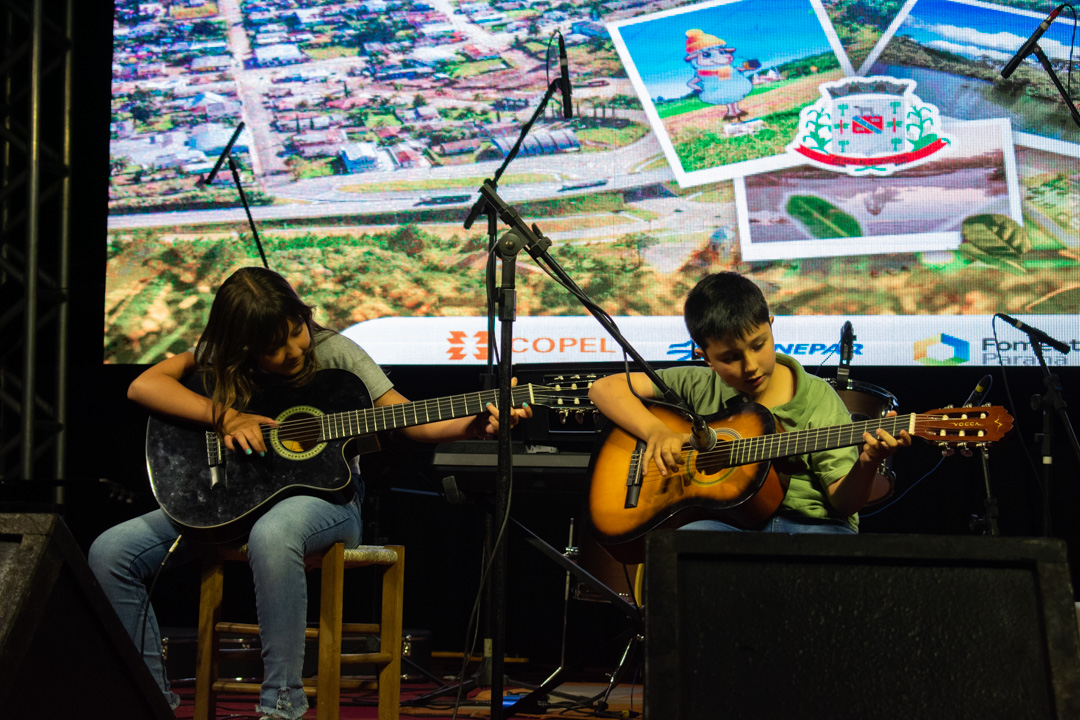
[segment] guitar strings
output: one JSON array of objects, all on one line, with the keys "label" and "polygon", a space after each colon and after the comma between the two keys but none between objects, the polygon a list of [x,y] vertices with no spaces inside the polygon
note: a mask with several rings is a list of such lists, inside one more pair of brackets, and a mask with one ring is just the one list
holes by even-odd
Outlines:
[{"label": "guitar strings", "polygon": [[[470,412],[468,394],[457,396],[319,415],[308,415],[300,419],[284,421],[276,426],[261,426],[262,437],[268,438],[276,431],[289,439],[303,442],[321,440],[324,429],[360,427],[362,421],[366,432],[371,424],[375,426],[373,432],[409,425],[409,412],[415,425],[478,413]],[[722,448],[699,452],[698,457],[728,456],[739,451],[752,451],[755,445],[795,446],[796,453],[800,442],[811,442],[833,434],[856,433],[871,432],[879,427],[891,426],[892,431],[907,429],[911,422],[922,423],[948,420],[940,415],[922,414],[908,414],[899,416],[823,428],[815,428],[789,433],[779,433],[720,441]],[[534,387],[514,388],[521,391],[520,395],[547,400],[547,405],[557,393]],[[419,406],[423,406],[424,423],[419,422],[420,415]],[[459,414],[455,409],[459,403],[465,411]],[[428,418],[433,409],[438,418],[432,420]],[[486,406],[490,401],[482,402],[480,413]],[[404,423],[398,425],[398,414]],[[580,399],[570,395],[573,402]],[[484,393],[477,393],[482,401]],[[972,439],[978,439],[979,435],[973,434]],[[353,434],[345,431],[341,436]],[[560,406],[570,408],[579,406]]]},{"label": "guitar strings", "polygon": [[[855,441],[837,447],[859,445],[864,432],[872,432],[878,428],[890,430],[892,435],[901,430],[908,430],[912,422],[916,424],[933,424],[937,422],[947,422],[951,419],[938,414],[919,414],[913,413],[874,420],[860,421],[849,424],[810,429],[788,433],[777,433],[717,441],[717,446],[710,450],[696,452],[696,457],[708,460],[714,458],[723,462],[728,461],[728,467],[751,464],[772,458],[751,459],[740,463],[731,463],[732,456],[744,453],[751,456],[762,449],[783,447],[793,455],[815,450],[808,447],[800,452],[798,445],[806,445],[835,435],[838,440],[844,433]],[[958,430],[954,427],[941,427],[942,430],[953,432],[972,432],[970,440],[978,442],[982,436],[976,433],[983,429]],[[935,437],[932,429],[925,429],[918,435],[932,441]],[[684,461],[696,451],[688,450],[684,452]],[[971,413],[984,417],[986,413]]]},{"label": "guitar strings", "polygon": [[[481,391],[447,397],[318,415],[309,415],[293,420],[286,420],[275,426],[261,425],[261,434],[264,439],[270,438],[274,432],[292,441],[312,442],[379,431],[478,414],[484,411],[489,403],[498,407],[497,391]],[[551,405],[554,397],[561,401],[580,402],[581,397],[552,390],[543,386],[529,384],[511,389],[511,399],[514,406],[531,399],[536,404]],[[341,429],[341,434],[323,438],[326,429]],[[473,411],[470,403],[478,403],[480,409]],[[561,405],[558,407],[577,408],[581,405]],[[362,426],[366,429],[362,432],[350,432]]]}]

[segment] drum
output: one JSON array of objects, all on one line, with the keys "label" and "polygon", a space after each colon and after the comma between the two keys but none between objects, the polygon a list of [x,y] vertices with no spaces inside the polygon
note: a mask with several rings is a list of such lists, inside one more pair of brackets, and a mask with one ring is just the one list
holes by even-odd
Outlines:
[{"label": "drum", "polygon": [[[898,404],[896,397],[886,390],[876,385],[848,380],[846,389],[838,388],[836,379],[829,379],[829,384],[833,386],[850,414],[852,422],[871,420],[884,417],[889,411],[895,410]],[[895,474],[892,469],[892,458],[888,458],[875,476],[866,508],[878,504],[890,498],[893,494],[895,483]]]},{"label": "drum", "polygon": [[[593,576],[629,603],[634,604],[640,603],[639,588],[632,587],[638,575],[641,565],[623,565],[616,560],[588,533],[583,533],[578,547],[568,549],[567,556],[581,568]],[[595,602],[609,602],[607,598],[580,578],[574,577],[571,592],[572,597],[577,600]]]}]

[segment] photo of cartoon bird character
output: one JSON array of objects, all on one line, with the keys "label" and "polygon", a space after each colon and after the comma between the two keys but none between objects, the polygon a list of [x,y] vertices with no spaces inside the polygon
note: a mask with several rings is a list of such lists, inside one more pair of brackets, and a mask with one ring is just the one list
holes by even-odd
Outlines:
[{"label": "photo of cartoon bird character", "polygon": [[747,113],[739,107],[739,102],[749,94],[753,86],[751,80],[743,72],[757,70],[762,65],[756,60],[746,60],[740,68],[733,67],[735,47],[727,47],[724,40],[698,29],[686,30],[686,52],[685,61],[695,69],[695,75],[687,84],[698,96],[702,102],[714,105],[726,105],[725,118],[737,118]]}]

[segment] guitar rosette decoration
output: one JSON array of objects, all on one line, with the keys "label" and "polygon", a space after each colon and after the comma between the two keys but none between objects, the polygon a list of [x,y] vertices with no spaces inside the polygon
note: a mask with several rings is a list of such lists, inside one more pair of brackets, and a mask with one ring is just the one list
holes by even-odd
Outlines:
[{"label": "guitar rosette decoration", "polygon": [[926,162],[950,146],[953,141],[943,133],[938,107],[921,101],[914,93],[916,81],[883,76],[848,78],[820,84],[822,98],[801,110],[797,137],[785,150],[820,168],[857,177],[868,175],[885,176]]}]

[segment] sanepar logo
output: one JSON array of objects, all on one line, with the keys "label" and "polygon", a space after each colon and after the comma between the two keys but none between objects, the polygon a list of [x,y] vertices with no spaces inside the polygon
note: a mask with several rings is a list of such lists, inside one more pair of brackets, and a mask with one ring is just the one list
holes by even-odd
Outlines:
[{"label": "sanepar logo", "polygon": [[[775,351],[779,353],[795,356],[806,355],[826,355],[838,353],[841,351],[838,343],[793,343],[789,344],[775,343]],[[858,355],[862,354],[863,345],[855,342],[852,346],[853,354]]]},{"label": "sanepar logo", "polygon": [[[826,356],[840,352],[839,343],[775,343],[775,352],[792,356],[821,355]],[[691,361],[695,359],[693,353],[694,345],[692,340],[681,343],[674,343],[669,346],[667,354],[672,360]],[[862,355],[863,343],[853,343],[852,350],[854,355]]]},{"label": "sanepar logo", "polygon": [[947,334],[943,333],[919,341],[914,344],[914,360],[921,364],[931,366],[951,366],[966,363],[970,358],[970,344],[966,341]]}]

